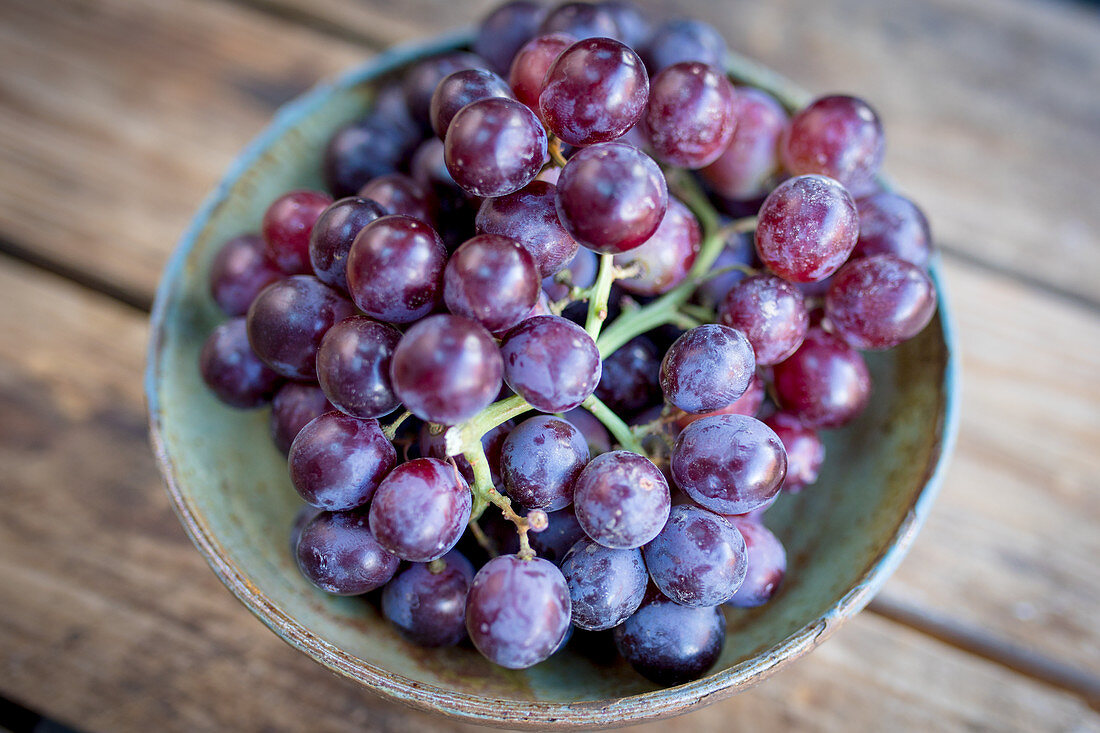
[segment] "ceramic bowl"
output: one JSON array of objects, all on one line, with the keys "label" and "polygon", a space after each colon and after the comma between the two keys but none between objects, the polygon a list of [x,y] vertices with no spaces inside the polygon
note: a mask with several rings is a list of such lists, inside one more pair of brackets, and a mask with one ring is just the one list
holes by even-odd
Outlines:
[{"label": "ceramic bowl", "polygon": [[[196,364],[205,337],[223,318],[208,293],[207,272],[218,246],[233,235],[256,230],[265,207],[276,195],[289,188],[320,187],[320,153],[334,128],[368,109],[377,80],[416,60],[468,42],[468,32],[384,53],[332,84],[323,85],[286,106],[234,164],[196,216],[166,268],[155,302],[146,383],[153,446],[177,512],[196,546],[229,589],[276,634],[323,665],[381,695],[421,709],[482,724],[526,728],[596,728],[672,716],[715,701],[757,683],[809,651],[866,604],[908,550],[935,497],[956,424],[956,368],[948,307],[935,265],[931,269],[941,296],[938,315],[920,336],[896,349],[867,355],[874,381],[873,399],[864,416],[847,428],[826,433],[828,457],[818,484],[796,496],[783,495],[767,517],[788,550],[790,571],[776,598],[760,609],[729,612],[726,648],[710,674],[692,683],[661,689],[648,682],[611,654],[576,649],[579,642],[528,671],[510,671],[492,665],[468,646],[441,650],[424,650],[402,640],[373,605],[361,599],[328,597],[299,576],[288,548],[288,530],[300,503],[288,479],[285,460],[269,439],[268,410],[238,411],[222,406],[203,385]],[[794,107],[807,98],[788,83],[743,59],[733,58],[731,75],[769,90]]]}]

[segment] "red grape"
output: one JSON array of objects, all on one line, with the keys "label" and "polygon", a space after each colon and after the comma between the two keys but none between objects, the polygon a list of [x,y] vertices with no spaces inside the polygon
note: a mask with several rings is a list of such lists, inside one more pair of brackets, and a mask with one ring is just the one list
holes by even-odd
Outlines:
[{"label": "red grape", "polygon": [[615,644],[620,653],[635,670],[650,680],[663,685],[677,685],[699,678],[711,668],[717,660],[724,646],[726,625],[725,618],[717,607],[703,608],[689,608],[675,603],[659,594],[650,594],[637,612],[614,630]]},{"label": "red grape", "polygon": [[603,546],[618,549],[627,549],[640,547],[653,539],[664,526],[668,517],[671,503],[668,485],[660,470],[647,458],[632,452],[620,450],[602,454],[590,461],[576,481],[574,492],[574,508],[579,522],[587,535]]},{"label": "red grape", "polygon": [[851,421],[861,413],[869,399],[871,387],[869,371],[861,354],[838,337],[819,328],[811,328],[801,346],[790,358],[774,367],[774,385],[782,408],[794,413],[810,427],[832,428],[839,427]]},{"label": "red grape", "polygon": [[396,449],[383,433],[376,420],[363,420],[334,411],[315,418],[302,429],[293,441],[288,458],[291,479],[300,496],[309,504],[331,511],[349,510],[362,506],[369,502],[380,482],[396,463]]},{"label": "red grape", "polygon": [[744,394],[754,374],[755,363],[751,344],[741,331],[719,324],[706,324],[692,329],[680,336],[667,351],[660,368],[660,383],[666,399],[685,412],[696,413],[711,412],[726,407]]},{"label": "red grape", "polygon": [[858,199],[856,203],[859,214],[859,236],[852,258],[883,254],[891,254],[925,268],[931,255],[932,243],[928,222],[921,210],[910,200],[897,194],[886,192],[881,192],[867,197]]},{"label": "red grape", "polygon": [[734,87],[733,112],[737,123],[728,145],[715,161],[700,171],[702,177],[713,191],[726,198],[743,200],[765,195],[769,183],[780,168],[778,144],[788,123],[787,113],[777,100],[769,94],[753,87]]},{"label": "red grape", "polygon": [[513,59],[520,48],[538,32],[538,28],[547,12],[539,3],[528,0],[513,0],[499,6],[481,21],[473,45],[474,52],[488,61],[494,70],[501,74],[507,74]]},{"label": "red grape", "polygon": [[473,54],[457,51],[452,51],[417,62],[404,74],[403,85],[409,109],[414,120],[427,127],[430,117],[430,108],[432,96],[441,81],[450,74],[465,69],[489,69],[488,61]]},{"label": "red grape", "polygon": [[788,466],[782,489],[791,493],[795,493],[816,481],[825,456],[825,447],[816,429],[807,426],[796,416],[780,411],[763,420],[773,430],[783,443],[788,459]]},{"label": "red grape", "polygon": [[809,327],[809,319],[802,294],[795,286],[777,277],[761,274],[744,279],[730,291],[718,309],[719,322],[743,332],[753,347],[757,364],[764,366],[777,364],[792,355],[802,342]]},{"label": "red grape", "polygon": [[522,322],[508,333],[501,346],[504,378],[510,388],[523,397],[537,410],[550,413],[564,412],[580,405],[594,390],[600,378],[601,364],[599,353],[593,340],[582,328],[563,318],[555,316],[537,316]]},{"label": "red grape", "polygon": [[431,100],[430,117],[433,130],[439,138],[445,139],[451,121],[461,108],[477,100],[496,97],[511,99],[515,98],[507,82],[495,73],[481,69],[466,69],[450,74],[441,81],[434,92]]},{"label": "red grape", "polygon": [[311,232],[315,223],[325,209],[334,202],[332,197],[325,193],[307,190],[295,190],[282,195],[271,204],[263,215],[262,230],[268,255],[286,274],[312,274],[313,270],[310,261],[309,245]]},{"label": "red grape", "polygon": [[446,554],[460,539],[470,518],[472,503],[472,495],[466,482],[451,464],[434,458],[418,458],[395,467],[379,484],[370,505],[369,516],[370,529],[380,545],[399,558],[414,562],[428,562]]},{"label": "red grape", "polygon": [[589,459],[589,449],[582,433],[567,420],[547,415],[529,418],[513,429],[503,443],[500,456],[501,474],[508,496],[527,509],[539,508],[552,512],[572,504],[573,488],[577,478]]},{"label": "red grape", "polygon": [[654,234],[641,245],[623,254],[615,255],[614,262],[617,266],[626,267],[636,265],[642,270],[638,275],[618,280],[617,284],[623,289],[633,294],[647,296],[663,294],[681,283],[686,277],[694,263],[702,242],[702,233],[699,223],[689,209],[675,198],[670,197],[666,213]]},{"label": "red grape", "polygon": [[714,162],[728,146],[738,123],[734,103],[734,88],[721,69],[694,60],[668,66],[653,78],[648,103],[642,120],[656,158],[665,164],[692,169],[701,168]]},{"label": "red grape", "polygon": [[607,8],[588,2],[563,2],[554,7],[546,16],[539,28],[539,33],[565,32],[579,39],[602,37],[618,39],[619,28],[615,20],[615,15]]},{"label": "red grape", "polygon": [[362,418],[379,418],[395,410],[400,404],[393,391],[390,381],[390,363],[394,350],[402,334],[394,328],[363,316],[353,316],[337,323],[325,334],[317,354],[317,378],[324,393],[336,408],[349,415]]},{"label": "red grape", "polygon": [[929,323],[936,309],[935,287],[925,271],[916,265],[891,255],[875,255],[855,260],[844,266],[833,278],[825,300],[826,315],[837,333],[853,346],[865,350],[881,350],[890,348],[915,336]]},{"label": "red grape", "polygon": [[436,570],[430,564],[416,563],[399,573],[385,586],[382,596],[382,610],[384,615],[396,628],[403,637],[421,646],[430,647],[454,646],[466,638],[465,619],[466,598],[474,575],[474,569],[470,562],[457,551],[453,550],[440,558],[443,568]]},{"label": "red grape", "polygon": [[432,225],[432,208],[428,193],[422,185],[409,176],[398,173],[377,176],[361,188],[358,194],[361,198],[369,199],[380,205],[386,214],[397,214],[411,217]]},{"label": "red grape", "polygon": [[517,191],[533,181],[547,159],[547,141],[546,132],[533,112],[516,100],[493,97],[476,101],[462,108],[453,118],[447,132],[444,151],[447,168],[458,185],[471,194],[484,197],[502,196]]},{"label": "red grape", "polygon": [[573,45],[578,39],[570,34],[562,33],[549,33],[536,36],[523,45],[513,58],[508,75],[508,82],[518,100],[522,102],[538,115],[539,109],[539,96],[542,91],[547,72],[553,63],[563,51]]},{"label": "red grape", "polygon": [[390,580],[399,567],[399,559],[386,551],[377,541],[370,530],[366,509],[347,512],[321,512],[301,530],[296,553],[298,566],[304,577],[321,590],[338,595],[359,595],[380,587]]},{"label": "red grape", "polygon": [[210,275],[210,288],[212,297],[228,316],[240,316],[245,314],[258,293],[268,285],[282,278],[286,275],[269,256],[263,239],[258,234],[244,234],[228,240],[220,249],[211,264]]},{"label": "red grape", "polygon": [[745,608],[756,607],[764,604],[772,598],[785,577],[787,562],[785,550],[778,538],[760,523],[740,516],[729,516],[728,521],[742,534],[747,553],[748,570],[744,581],[727,603],[732,606]]},{"label": "red grape", "polygon": [[237,408],[253,408],[261,406],[270,401],[281,381],[278,375],[253,352],[248,340],[245,318],[237,317],[217,327],[206,340],[201,351],[199,360],[200,372],[206,384],[222,402]]},{"label": "red grape", "polygon": [[562,224],[558,216],[555,201],[557,188],[553,185],[537,180],[518,191],[503,197],[486,199],[477,214],[476,225],[479,234],[496,234],[512,238],[521,244],[535,259],[541,277],[545,278],[561,270],[575,255],[578,250],[578,244]]},{"label": "red grape", "polygon": [[347,197],[333,203],[317,219],[309,239],[309,256],[313,271],[321,281],[344,292],[348,292],[347,269],[347,257],[355,237],[363,227],[387,213],[376,201],[358,197]]},{"label": "red grape", "polygon": [[667,524],[662,530],[644,549],[645,563],[654,582],[664,595],[681,605],[691,607],[712,607],[729,600],[745,579],[748,561],[745,542],[739,531],[724,518],[698,507],[683,504],[672,508]]},{"label": "red grape", "polygon": [[605,630],[619,625],[636,611],[644,598],[648,577],[641,550],[637,549],[611,549],[585,538],[580,540],[568,551],[561,564],[561,570],[568,584],[572,603],[572,620],[574,625],[585,630]]},{"label": "red grape", "polygon": [[470,239],[456,250],[447,262],[444,273],[444,301],[452,313],[476,320],[492,332],[508,329],[523,320],[536,304],[541,290],[541,283],[534,257],[515,240],[498,234],[482,234]]},{"label": "red grape", "polygon": [[376,220],[362,229],[355,239],[347,259],[347,275],[350,293],[357,306],[368,315],[390,323],[404,324],[423,318],[435,309],[442,297],[446,251],[440,238],[431,227],[418,220],[406,216],[390,215]]},{"label": "red grape", "polygon": [[794,116],[781,141],[780,149],[785,168],[794,175],[819,174],[834,178],[847,188],[860,192],[870,184],[882,163],[885,147],[882,125],[874,110],[862,100],[851,96],[835,95],[819,98]]},{"label": "red grape", "polygon": [[725,39],[710,24],[690,19],[679,19],[664,23],[654,31],[643,54],[649,71],[654,74],[676,63],[687,61],[698,61],[722,69],[726,68],[727,47]]},{"label": "red grape", "polygon": [[284,454],[288,453],[293,440],[305,425],[315,418],[336,408],[328,400],[318,385],[300,382],[287,382],[278,390],[272,401],[270,425],[273,441],[278,449]]}]

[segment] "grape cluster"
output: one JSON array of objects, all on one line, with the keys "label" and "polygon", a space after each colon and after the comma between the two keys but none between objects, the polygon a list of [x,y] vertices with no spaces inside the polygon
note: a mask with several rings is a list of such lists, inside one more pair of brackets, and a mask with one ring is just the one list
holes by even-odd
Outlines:
[{"label": "grape cluster", "polygon": [[271,404],[271,431],[305,506],[293,527],[292,546],[301,574],[320,590],[342,596],[380,591],[382,613],[404,638],[427,647],[471,642],[489,660],[508,668],[529,668],[561,649],[573,628],[612,634],[619,651],[640,673],[661,684],[678,684],[704,675],[722,653],[726,607],[757,607],[775,596],[787,569],[783,545],[761,520],[781,492],[792,494],[814,483],[825,456],[820,432],[855,420],[872,395],[862,351],[891,348],[923,330],[936,309],[928,225],[916,205],[877,182],[885,141],[879,117],[863,100],[827,96],[792,114],[764,90],[729,80],[724,39],[709,25],[686,19],[657,24],[628,1],[570,2],[551,8],[516,0],[485,17],[472,48],[422,60],[379,86],[370,112],[336,131],[319,163],[329,191],[293,190],[271,202],[256,233],[226,241],[210,269],[211,296],[231,319],[213,331],[200,354],[201,375],[218,398],[237,409]]}]

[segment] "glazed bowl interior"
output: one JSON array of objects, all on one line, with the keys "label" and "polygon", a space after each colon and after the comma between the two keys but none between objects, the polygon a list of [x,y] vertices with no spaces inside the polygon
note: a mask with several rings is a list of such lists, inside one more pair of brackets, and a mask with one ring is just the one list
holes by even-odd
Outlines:
[{"label": "glazed bowl interior", "polygon": [[[402,640],[374,606],[362,599],[332,597],[315,590],[297,572],[288,547],[288,531],[300,502],[289,481],[285,459],[271,443],[268,410],[238,411],[221,405],[204,386],[196,365],[205,336],[224,319],[208,293],[207,272],[217,248],[229,237],[256,229],[267,203],[288,188],[321,187],[319,160],[327,137],[340,125],[368,109],[377,80],[416,59],[463,43],[461,35],[387,53],[331,85],[320,87],[282,110],[264,133],[245,152],[201,210],[169,264],[158,292],[146,385],[154,445],[181,520],[220,578],[272,630],[314,659],[384,695],[415,706],[482,723],[520,727],[598,727],[672,715],[743,689],[813,647],[840,621],[860,610],[900,560],[929,508],[953,433],[955,391],[950,331],[941,287],[940,313],[919,337],[889,352],[867,355],[875,384],[872,402],[863,417],[845,429],[826,433],[827,458],[818,484],[796,496],[784,495],[768,513],[766,522],[787,546],[789,573],[777,596],[760,610],[727,610],[728,634],[722,656],[708,677],[676,688],[659,689],[636,674],[601,641],[578,635],[566,650],[527,671],[509,671],[492,665],[468,646],[426,651]],[[800,93],[736,58],[733,72],[791,101]]]}]

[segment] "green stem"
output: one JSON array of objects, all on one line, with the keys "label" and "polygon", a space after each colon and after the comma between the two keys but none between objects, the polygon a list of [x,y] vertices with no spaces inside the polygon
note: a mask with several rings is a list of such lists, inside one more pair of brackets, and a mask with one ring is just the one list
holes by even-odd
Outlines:
[{"label": "green stem", "polygon": [[388,440],[393,441],[400,426],[406,419],[412,415],[411,411],[406,410],[401,414],[396,419],[383,429],[383,433]]},{"label": "green stem", "polygon": [[620,417],[593,394],[580,405],[586,409],[603,424],[614,436],[623,448],[643,455],[645,454],[639,440],[635,437],[630,428]]},{"label": "green stem", "polygon": [[525,517],[518,515],[512,508],[510,499],[500,494],[492,483],[490,467],[480,439],[463,453],[470,464],[474,474],[474,484],[471,488],[474,498],[474,506],[470,518],[477,521],[489,503],[498,507],[507,519],[515,524],[520,540],[520,549],[517,555],[522,559],[529,559],[535,557],[527,536],[530,526]]},{"label": "green stem", "polygon": [[555,136],[551,135],[548,142],[548,152],[552,162],[559,167],[565,167],[567,162],[561,150],[561,141]]},{"label": "green stem", "polygon": [[598,338],[604,321],[608,315],[607,303],[615,276],[614,258],[613,254],[601,254],[598,275],[590,296],[585,329],[594,340]]},{"label": "green stem", "polygon": [[532,409],[529,403],[517,394],[490,405],[468,421],[452,427],[447,430],[444,437],[445,447],[447,455],[454,455],[465,452],[480,443],[481,438],[486,432],[512,418]]}]

